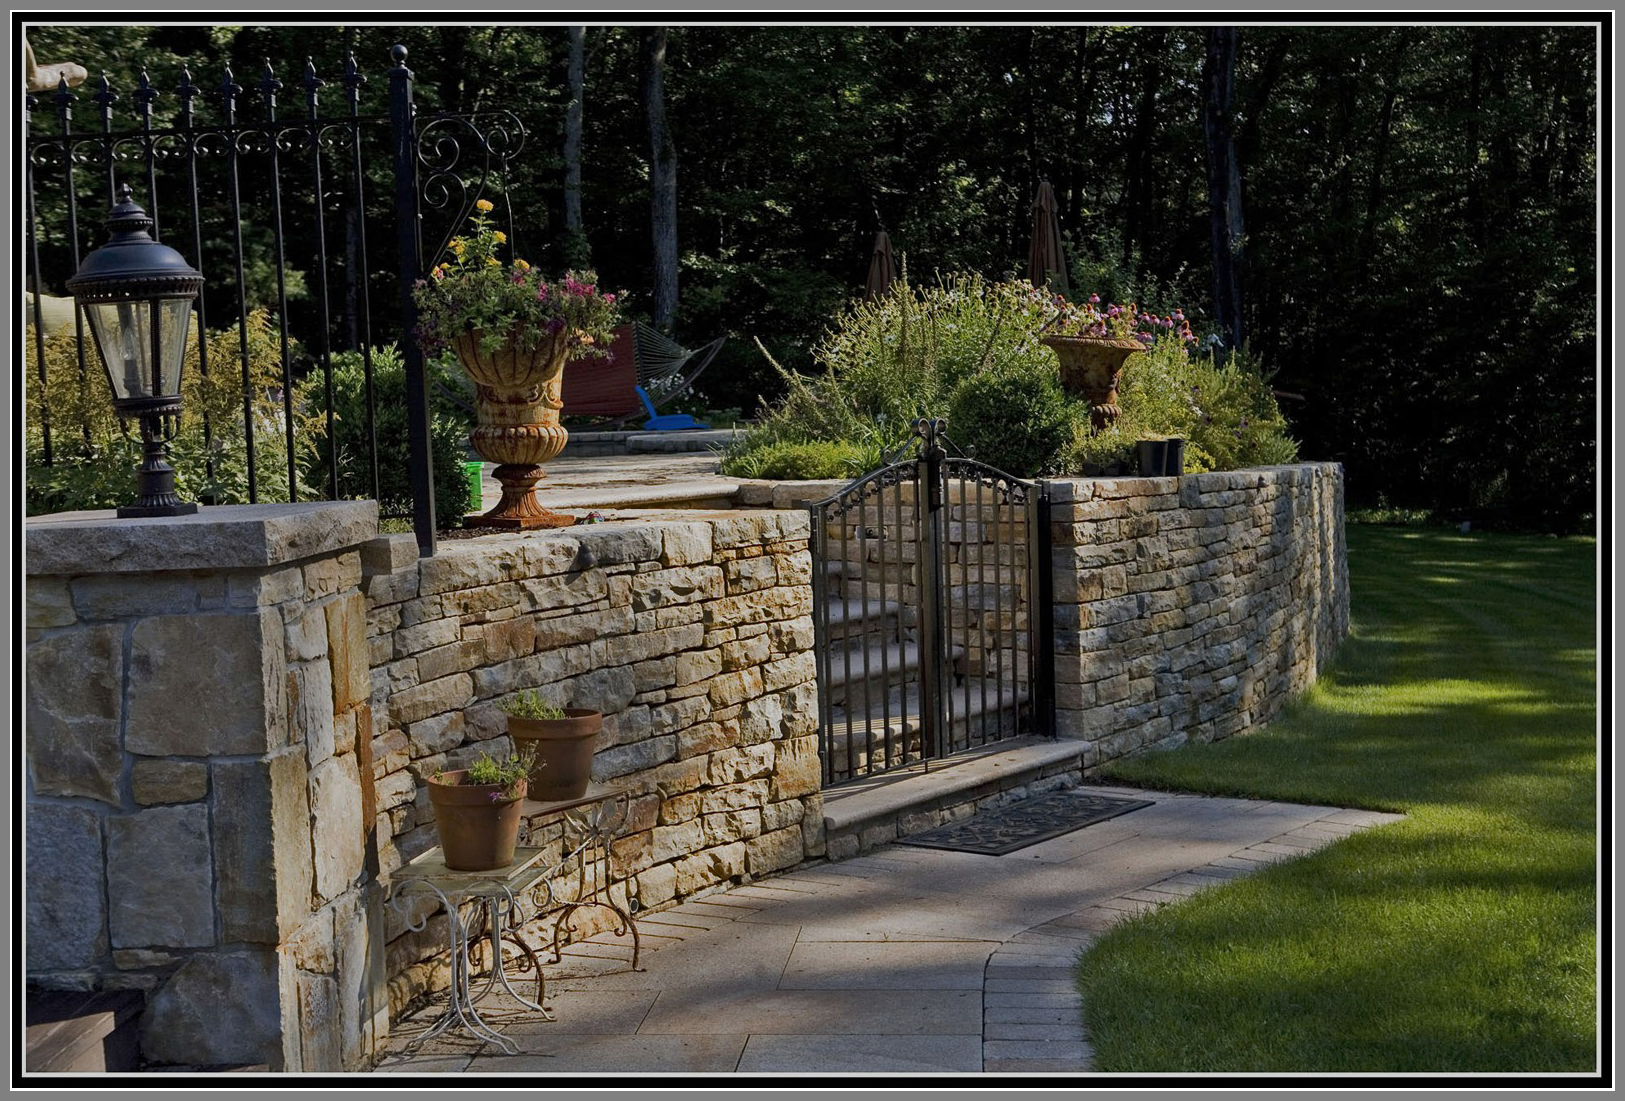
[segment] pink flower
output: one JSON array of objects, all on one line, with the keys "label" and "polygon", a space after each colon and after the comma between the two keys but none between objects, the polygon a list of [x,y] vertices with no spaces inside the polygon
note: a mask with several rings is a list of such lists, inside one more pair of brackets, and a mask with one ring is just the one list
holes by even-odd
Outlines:
[{"label": "pink flower", "polygon": [[615,295],[612,293],[604,295],[604,299],[606,303],[611,304],[615,301]]},{"label": "pink flower", "polygon": [[1100,302],[1099,294],[1091,294],[1089,301],[1092,304],[1096,304]]},{"label": "pink flower", "polygon": [[548,295],[548,290],[547,285],[544,283],[538,286],[536,297],[538,301],[545,300]]}]

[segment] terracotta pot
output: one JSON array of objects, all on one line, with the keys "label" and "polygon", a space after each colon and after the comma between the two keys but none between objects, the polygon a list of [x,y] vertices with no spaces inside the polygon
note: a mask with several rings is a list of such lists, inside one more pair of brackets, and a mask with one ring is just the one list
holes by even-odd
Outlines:
[{"label": "terracotta pot", "polygon": [[529,776],[530,798],[544,802],[578,799],[584,795],[590,781],[597,736],[601,730],[602,713],[588,709],[564,709],[566,717],[559,719],[539,719],[508,716],[508,731],[519,756],[531,751],[535,756]]},{"label": "terracotta pot", "polygon": [[470,526],[522,529],[569,526],[575,518],[542,508],[533,489],[544,474],[542,465],[561,454],[569,434],[560,424],[562,372],[570,350],[568,329],[544,338],[528,353],[510,345],[486,352],[480,331],[465,332],[453,340],[453,350],[475,385],[476,426],[469,437],[474,451],[487,461],[499,464],[493,474],[503,487],[502,498],[493,510],[465,521]]},{"label": "terracotta pot", "polygon": [[463,783],[468,770],[444,772],[439,783],[431,778],[427,782],[444,860],[448,868],[464,871],[481,871],[502,868],[514,859],[520,821],[521,803],[526,794],[526,784],[522,781],[513,797],[504,795],[504,785],[473,785]]},{"label": "terracotta pot", "polygon": [[1097,433],[1117,421],[1121,411],[1117,404],[1117,385],[1122,368],[1129,355],[1146,350],[1138,339],[1071,336],[1045,336],[1040,342],[1056,351],[1060,367],[1060,378],[1063,389],[1088,401],[1091,409],[1091,425]]}]

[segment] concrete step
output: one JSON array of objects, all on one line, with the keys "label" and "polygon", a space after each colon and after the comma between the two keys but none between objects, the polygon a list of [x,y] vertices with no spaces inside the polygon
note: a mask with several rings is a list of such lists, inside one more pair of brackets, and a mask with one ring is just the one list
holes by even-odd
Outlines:
[{"label": "concrete step", "polygon": [[26,994],[25,1068],[30,1072],[78,1073],[137,1070],[138,1061],[138,1021],[145,999],[138,991],[124,991],[99,993],[30,990]]},{"label": "concrete step", "polygon": [[[922,723],[917,683],[893,689],[884,700],[873,699],[865,710],[860,696],[851,712],[833,707],[825,743],[838,774],[850,770],[859,775],[871,767],[888,768],[920,755]],[[993,682],[969,680],[949,691],[949,746],[961,747],[1019,733],[1019,727],[1030,722],[1023,709],[1029,697],[1025,686],[1004,685],[1002,696]]]}]

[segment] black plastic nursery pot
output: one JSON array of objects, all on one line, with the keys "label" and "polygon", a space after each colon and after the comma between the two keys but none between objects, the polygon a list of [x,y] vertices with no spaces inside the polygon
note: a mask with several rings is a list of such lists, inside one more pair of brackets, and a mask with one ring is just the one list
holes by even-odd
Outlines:
[{"label": "black plastic nursery pot", "polygon": [[1138,442],[1139,474],[1145,477],[1181,476],[1183,472],[1183,462],[1186,440],[1179,438],[1162,440],[1142,440]]}]

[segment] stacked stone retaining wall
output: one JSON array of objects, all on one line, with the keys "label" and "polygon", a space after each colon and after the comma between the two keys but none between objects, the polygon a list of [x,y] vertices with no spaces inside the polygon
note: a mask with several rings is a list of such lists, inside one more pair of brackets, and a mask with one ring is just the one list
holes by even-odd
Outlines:
[{"label": "stacked stone retaining wall", "polygon": [[[400,548],[398,568],[367,577],[373,730],[371,749],[382,872],[387,873],[438,843],[424,778],[438,769],[461,768],[486,751],[501,758],[511,751],[501,701],[531,689],[555,705],[598,709],[605,715],[593,776],[631,790],[630,816],[614,846],[612,890],[646,910],[709,888],[792,867],[822,850],[807,524],[796,512],[757,512],[656,515],[555,531],[443,541],[436,558],[418,561],[409,536],[392,537]],[[388,917],[390,996],[393,1009],[446,982],[444,914],[414,933],[408,924],[420,914],[391,912]],[[559,857],[563,840],[558,826],[540,838],[551,862]]]},{"label": "stacked stone retaining wall", "polygon": [[1162,479],[1097,479],[1057,482],[1052,488],[1058,734],[1083,741],[1085,769],[1141,749],[1223,738],[1268,721],[1296,694],[1312,684],[1348,631],[1349,595],[1343,524],[1343,472],[1338,464],[1296,464]]}]

